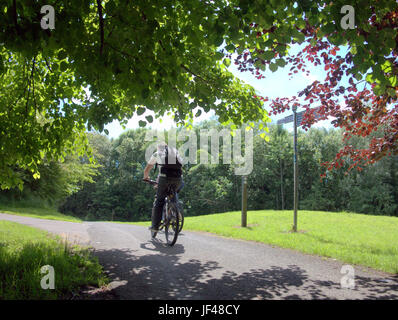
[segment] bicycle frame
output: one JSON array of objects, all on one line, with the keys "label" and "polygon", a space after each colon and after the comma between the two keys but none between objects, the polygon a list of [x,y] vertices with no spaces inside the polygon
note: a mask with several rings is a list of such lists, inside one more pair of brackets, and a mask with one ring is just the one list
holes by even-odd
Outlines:
[{"label": "bicycle frame", "polygon": [[163,225],[165,221],[166,223],[166,219],[169,212],[169,203],[172,202],[176,203],[176,192],[174,189],[174,187],[169,186],[168,190],[167,191],[167,195],[165,199],[165,203],[163,207],[162,214],[162,219]]},{"label": "bicycle frame", "polygon": [[[162,212],[162,218],[159,230],[165,229],[165,234],[168,245],[173,246],[177,239],[178,235],[182,229],[183,225],[183,216],[182,212],[179,208],[177,201],[177,194],[174,186],[169,184],[166,194],[165,201]],[[142,180],[153,185],[157,185],[157,182],[152,180]],[[154,238],[157,232],[151,235]],[[173,211],[174,215],[170,215],[171,211]],[[170,235],[171,230],[171,240],[169,239]],[[173,220],[172,218],[175,214],[175,218]],[[170,206],[171,203],[174,206]],[[173,229],[174,231],[174,236],[173,233]],[[174,207],[174,209],[171,208]]]}]

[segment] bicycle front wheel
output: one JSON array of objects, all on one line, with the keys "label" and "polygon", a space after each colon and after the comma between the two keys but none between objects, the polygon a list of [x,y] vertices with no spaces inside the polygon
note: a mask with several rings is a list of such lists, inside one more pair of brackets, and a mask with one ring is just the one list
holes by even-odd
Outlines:
[{"label": "bicycle front wheel", "polygon": [[165,233],[166,241],[169,246],[173,246],[176,243],[180,229],[181,219],[180,221],[180,216],[178,212],[178,210],[174,203],[170,203],[169,206],[169,211],[167,217],[167,221],[165,224]]}]

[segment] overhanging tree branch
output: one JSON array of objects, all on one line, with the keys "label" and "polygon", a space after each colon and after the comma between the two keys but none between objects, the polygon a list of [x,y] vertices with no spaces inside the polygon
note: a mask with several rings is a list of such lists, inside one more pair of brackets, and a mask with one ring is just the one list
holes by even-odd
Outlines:
[{"label": "overhanging tree branch", "polygon": [[[24,86],[24,89],[22,93],[21,93],[13,104],[14,105],[10,105],[10,108],[15,105],[17,105],[18,101],[22,98],[21,97],[25,96],[25,93],[28,87],[29,83],[29,78],[27,78],[28,81],[26,86]],[[23,83],[25,82],[26,70],[26,63],[24,63],[23,76]],[[11,112],[11,109],[10,110]]]},{"label": "overhanging tree branch", "polygon": [[100,33],[100,42],[101,40],[100,49],[100,55],[102,55],[104,43],[104,24],[102,10],[101,0],[97,0],[98,13],[99,17]]},{"label": "overhanging tree branch", "polygon": [[208,84],[212,84],[209,81],[203,78],[199,75],[194,72],[184,65],[182,63],[180,66],[186,71],[191,74],[195,76],[197,78],[207,83]]},{"label": "overhanging tree branch", "polygon": [[18,24],[17,17],[18,17],[16,5],[16,0],[13,0],[12,11],[13,19],[16,31],[19,36],[21,34],[19,25]]},{"label": "overhanging tree branch", "polygon": [[28,114],[28,107],[29,99],[31,88],[31,84],[33,85],[32,88],[33,92],[32,93],[34,97],[34,78],[33,80],[35,65],[36,55],[33,60],[32,67],[31,75],[30,76],[28,82],[28,94],[25,107],[25,111],[26,113],[25,115],[27,118]]},{"label": "overhanging tree branch", "polygon": [[32,90],[34,105],[36,111],[37,108],[35,93],[35,85],[34,76],[36,57],[34,57],[33,61],[31,77],[32,85]]}]

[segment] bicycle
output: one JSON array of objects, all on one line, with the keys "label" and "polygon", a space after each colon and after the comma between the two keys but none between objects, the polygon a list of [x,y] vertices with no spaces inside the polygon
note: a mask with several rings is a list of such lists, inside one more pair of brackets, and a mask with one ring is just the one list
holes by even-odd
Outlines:
[{"label": "bicycle", "polygon": [[[158,231],[161,231],[164,227],[164,230],[166,241],[169,246],[172,246],[176,243],[178,236],[182,229],[184,221],[184,217],[182,211],[179,207],[179,205],[176,200],[176,192],[174,186],[168,186],[165,201],[162,212],[162,218],[160,226]],[[143,179],[143,181],[152,185],[157,185],[157,182],[153,180],[147,180]],[[158,232],[151,231],[152,238],[155,238]]]}]

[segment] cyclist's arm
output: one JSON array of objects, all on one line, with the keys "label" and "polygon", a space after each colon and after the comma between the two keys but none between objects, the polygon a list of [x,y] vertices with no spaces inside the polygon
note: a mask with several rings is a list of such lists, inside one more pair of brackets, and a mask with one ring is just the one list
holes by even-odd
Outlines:
[{"label": "cyclist's arm", "polygon": [[143,179],[147,180],[148,178],[149,180],[149,173],[152,169],[155,166],[153,165],[148,163],[145,168],[144,171],[144,175]]},{"label": "cyclist's arm", "polygon": [[150,179],[149,178],[149,174],[153,167],[158,163],[160,163],[160,159],[161,160],[158,152],[155,152],[150,158],[148,161],[146,166],[144,170],[144,180]]},{"label": "cyclist's arm", "polygon": [[154,153],[149,160],[144,170],[144,177],[142,178],[146,179],[144,180],[149,179],[149,174],[150,172],[157,162],[157,153]]}]

